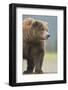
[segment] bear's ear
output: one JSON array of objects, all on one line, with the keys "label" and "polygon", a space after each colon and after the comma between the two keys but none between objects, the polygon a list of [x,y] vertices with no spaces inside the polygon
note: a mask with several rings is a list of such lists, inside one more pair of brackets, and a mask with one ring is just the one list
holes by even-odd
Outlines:
[{"label": "bear's ear", "polygon": [[34,21],[32,25],[33,27],[37,27],[39,24],[40,23],[36,20],[37,21]]}]

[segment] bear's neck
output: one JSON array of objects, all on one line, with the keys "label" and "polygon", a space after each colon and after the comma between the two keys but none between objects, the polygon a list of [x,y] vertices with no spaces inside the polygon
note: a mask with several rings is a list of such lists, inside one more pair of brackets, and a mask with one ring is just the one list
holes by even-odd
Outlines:
[{"label": "bear's neck", "polygon": [[41,40],[39,41],[34,40],[32,41],[26,41],[26,43],[34,46],[39,46],[45,42]]}]

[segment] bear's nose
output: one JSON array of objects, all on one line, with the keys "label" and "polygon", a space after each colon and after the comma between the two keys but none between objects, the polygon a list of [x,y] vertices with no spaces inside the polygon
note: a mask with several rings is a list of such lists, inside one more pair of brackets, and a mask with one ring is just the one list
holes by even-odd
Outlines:
[{"label": "bear's nose", "polygon": [[47,40],[50,36],[50,34],[47,34]]},{"label": "bear's nose", "polygon": [[48,34],[47,36],[49,39],[50,35],[50,34]]}]

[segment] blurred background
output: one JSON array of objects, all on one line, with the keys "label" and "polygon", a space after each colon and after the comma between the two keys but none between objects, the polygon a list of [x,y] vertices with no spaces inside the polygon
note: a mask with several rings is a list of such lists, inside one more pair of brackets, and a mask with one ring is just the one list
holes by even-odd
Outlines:
[{"label": "blurred background", "polygon": [[[46,41],[44,41],[44,42],[45,46],[44,44],[45,53],[44,60],[42,68],[44,72],[49,73],[56,73],[57,71],[57,16],[48,16],[44,15],[46,16],[42,15],[23,15],[23,20],[26,18],[31,18],[44,21],[47,22],[48,22],[48,29],[50,36],[48,40]],[[24,66],[24,68],[25,68],[25,67]]]}]

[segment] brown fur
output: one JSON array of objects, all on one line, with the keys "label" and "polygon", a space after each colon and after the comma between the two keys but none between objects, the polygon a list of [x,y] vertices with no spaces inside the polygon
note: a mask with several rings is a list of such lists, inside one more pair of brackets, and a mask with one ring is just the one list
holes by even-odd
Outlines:
[{"label": "brown fur", "polygon": [[[38,20],[37,20],[30,18],[28,18],[24,20],[23,25],[23,58],[27,59],[27,71],[24,71],[24,73],[33,73],[34,66],[35,68],[35,73],[42,73],[42,65],[44,54],[44,47],[43,49],[44,45],[43,47],[44,43],[44,39],[45,41],[48,37],[48,35],[46,34],[48,31],[48,24],[49,23],[45,22]],[[44,36],[44,32],[46,32],[45,34]]]}]

